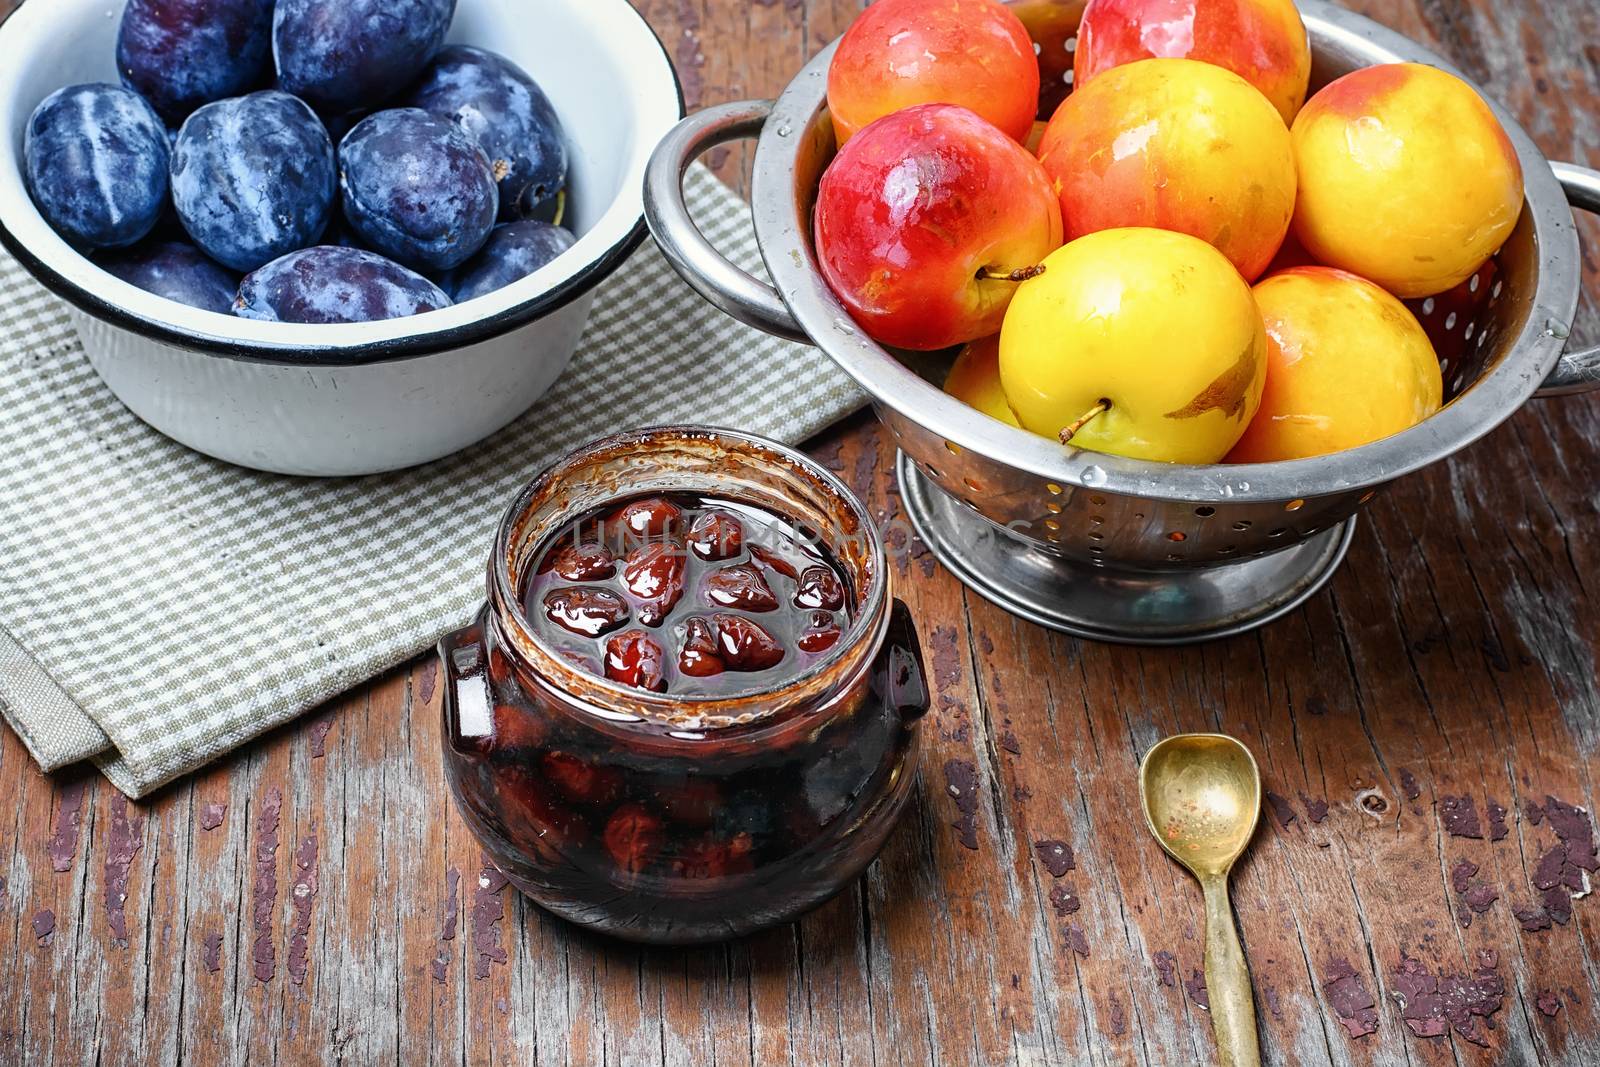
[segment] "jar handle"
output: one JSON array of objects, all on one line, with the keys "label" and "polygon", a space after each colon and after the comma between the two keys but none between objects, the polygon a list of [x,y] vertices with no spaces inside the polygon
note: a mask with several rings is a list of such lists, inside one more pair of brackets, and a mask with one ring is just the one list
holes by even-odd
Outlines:
[{"label": "jar handle", "polygon": [[909,724],[921,718],[929,709],[931,703],[919,638],[909,608],[896,597],[891,606],[886,637],[875,666],[873,689],[884,705],[897,711],[905,722]]},{"label": "jar handle", "polygon": [[484,638],[488,609],[486,604],[468,625],[445,635],[437,644],[443,678],[442,725],[449,745],[456,751],[465,755],[472,755],[493,736],[493,700],[488,671],[488,653]]}]

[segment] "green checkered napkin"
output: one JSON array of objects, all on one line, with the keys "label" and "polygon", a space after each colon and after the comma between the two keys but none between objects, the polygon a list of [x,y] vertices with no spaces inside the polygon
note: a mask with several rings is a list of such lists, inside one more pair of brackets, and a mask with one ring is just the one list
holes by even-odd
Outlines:
[{"label": "green checkered napkin", "polygon": [[[569,371],[534,409],[482,445],[420,469],[360,479],[309,480],[251,472],[190,452],[142,423],[119,404],[91,369],[61,304],[0,251],[0,709],[45,770],[92,757],[124,794],[141,796],[429,647],[444,632],[466,621],[483,597],[483,569],[496,523],[514,491],[556,456],[593,438],[630,427],[681,421],[737,426],[793,443],[820,429],[863,402],[850,381],[823,354],[740,327],[688,290],[648,241],[599,291],[587,332]],[[690,206],[710,239],[747,269],[760,266],[745,204],[698,166],[688,184]]]}]

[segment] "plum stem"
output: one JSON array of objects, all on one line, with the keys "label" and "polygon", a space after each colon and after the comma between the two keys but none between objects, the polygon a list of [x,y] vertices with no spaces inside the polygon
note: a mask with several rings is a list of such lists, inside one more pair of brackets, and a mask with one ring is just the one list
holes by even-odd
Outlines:
[{"label": "plum stem", "polygon": [[560,226],[564,218],[567,198],[566,188],[562,188],[556,195],[553,217],[553,225]]},{"label": "plum stem", "polygon": [[1059,431],[1059,440],[1064,445],[1069,444],[1075,436],[1079,432],[1096,417],[1110,410],[1112,406],[1108,399],[1101,399],[1091,409]]},{"label": "plum stem", "polygon": [[1043,274],[1046,268],[1043,264],[1036,264],[1007,272],[995,270],[989,267],[983,267],[978,270],[976,277],[981,280],[998,280],[1016,282],[1022,282]]}]

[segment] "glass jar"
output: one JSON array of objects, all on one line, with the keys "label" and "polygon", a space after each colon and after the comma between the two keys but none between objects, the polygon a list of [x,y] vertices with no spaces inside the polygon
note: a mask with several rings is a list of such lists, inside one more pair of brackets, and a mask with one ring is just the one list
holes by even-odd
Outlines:
[{"label": "glass jar", "polygon": [[[489,567],[487,603],[473,623],[443,639],[445,769],[459,809],[491,860],[530,898],[565,919],[623,938],[662,943],[694,943],[737,936],[793,918],[827,899],[855,879],[878,853],[910,796],[917,757],[917,721],[929,706],[918,641],[905,606],[891,597],[884,547],[865,507],[834,476],[802,454],[748,434],[688,427],[668,427],[618,435],[582,448],[547,470],[515,502],[499,529]],[[545,643],[521,607],[523,584],[544,547],[598,507],[642,494],[686,492],[735,501],[775,514],[815,536],[851,585],[855,612],[829,655],[792,674],[751,675],[751,688],[699,699],[631,688],[592,674]]]}]

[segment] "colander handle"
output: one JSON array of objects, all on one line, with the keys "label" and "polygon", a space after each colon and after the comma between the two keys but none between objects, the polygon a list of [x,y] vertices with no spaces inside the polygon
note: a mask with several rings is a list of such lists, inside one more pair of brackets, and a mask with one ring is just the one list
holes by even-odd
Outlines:
[{"label": "colander handle", "polygon": [[810,339],[795,321],[775,289],[729,261],[704,236],[689,213],[682,184],[690,163],[720,143],[758,136],[774,104],[770,101],[757,100],[729,103],[706,108],[681,120],[656,147],[647,167],[644,189],[644,211],[647,225],[665,257],[692,288],[713,305],[739,321],[773,335],[809,344]]},{"label": "colander handle", "polygon": [[[1567,395],[1600,389],[1600,346],[1583,350],[1566,352],[1536,396],[1543,398]],[[1574,164],[1555,162],[1551,166],[1573,208],[1600,214],[1600,172]]]}]

